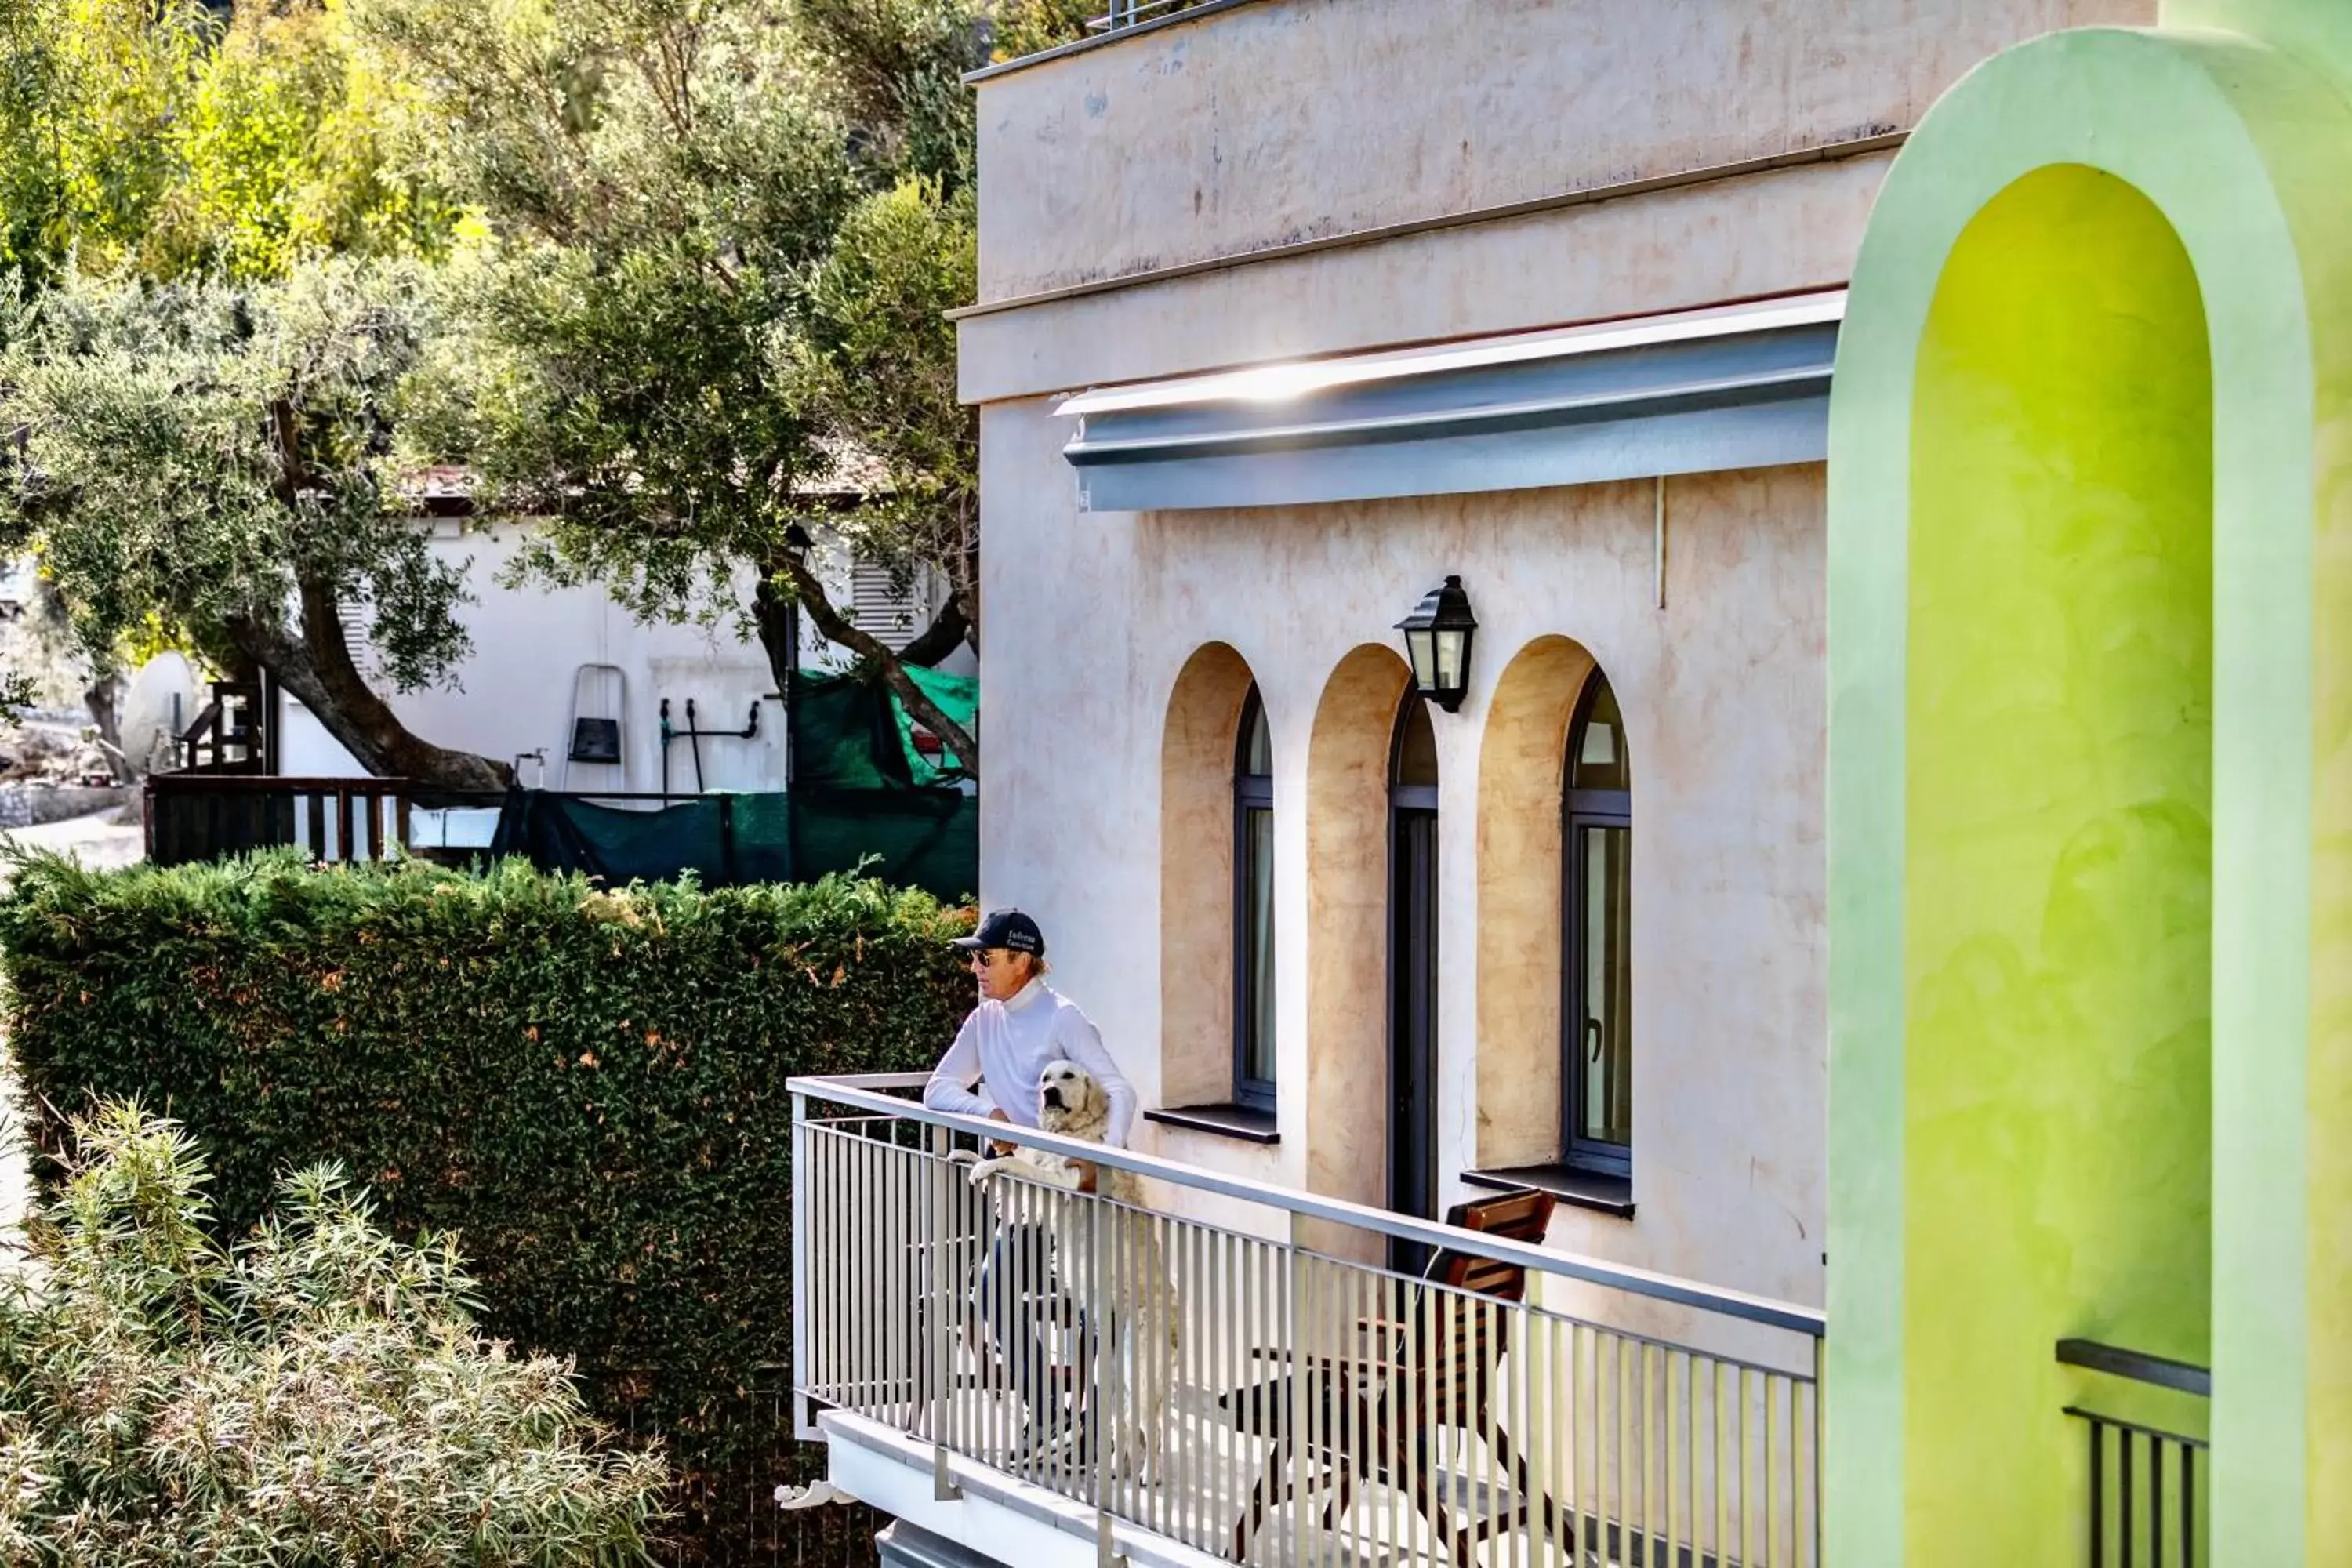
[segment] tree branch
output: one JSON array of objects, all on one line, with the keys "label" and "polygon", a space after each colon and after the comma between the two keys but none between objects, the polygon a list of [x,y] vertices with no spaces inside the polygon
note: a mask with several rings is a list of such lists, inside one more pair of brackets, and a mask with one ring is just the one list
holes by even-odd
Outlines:
[{"label": "tree branch", "polygon": [[299,439],[299,417],[291,402],[285,397],[272,398],[268,406],[271,437],[278,454],[278,468],[272,486],[281,505],[290,512],[299,509],[304,480]]},{"label": "tree branch", "polygon": [[[361,763],[376,774],[464,789],[503,789],[512,779],[511,766],[476,754],[440,747],[413,733],[356,669],[338,612],[338,596],[331,582],[314,569],[296,567],[302,630],[299,639],[248,617],[234,617],[226,627],[238,648],[277,678]],[[274,484],[282,505],[294,511],[308,480],[300,446],[300,415],[289,398],[272,399],[268,412],[279,465]]]},{"label": "tree branch", "polygon": [[976,736],[949,718],[908,675],[904,661],[879,640],[845,617],[827,597],[820,581],[799,555],[781,551],[767,563],[772,575],[781,575],[790,582],[812,621],[824,635],[875,664],[886,683],[913,718],[938,735],[961,762],[966,773],[977,779],[981,773],[980,750]]},{"label": "tree branch", "polygon": [[930,625],[900,649],[899,658],[906,664],[927,668],[933,667],[965,643],[969,626],[968,619],[958,597],[950,596],[939,611]]},{"label": "tree branch", "polygon": [[967,637],[976,654],[981,650],[982,614],[980,585],[980,544],[976,496],[967,489],[958,505],[962,550],[955,596],[968,623]]},{"label": "tree branch", "polygon": [[377,776],[396,777],[457,789],[499,790],[511,783],[511,767],[492,760],[433,744],[412,733],[359,674],[342,633],[331,586],[313,574],[299,576],[304,635],[299,637],[247,616],[229,618],[225,626],[236,648],[303,704],[338,742]]},{"label": "tree branch", "polygon": [[779,696],[791,690],[799,658],[795,622],[790,612],[794,604],[790,596],[779,591],[772,576],[761,574],[753,584],[752,620],[756,634],[767,657]]}]

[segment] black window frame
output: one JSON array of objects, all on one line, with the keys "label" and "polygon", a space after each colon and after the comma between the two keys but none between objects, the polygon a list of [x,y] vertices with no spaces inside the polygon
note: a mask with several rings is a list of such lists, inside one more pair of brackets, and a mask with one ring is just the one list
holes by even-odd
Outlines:
[{"label": "black window frame", "polygon": [[[1232,947],[1234,1009],[1233,1047],[1233,1103],[1270,1113],[1277,1109],[1278,1076],[1261,1079],[1251,1075],[1251,1028],[1257,1011],[1259,979],[1253,958],[1255,946],[1252,924],[1255,858],[1250,816],[1253,811],[1264,811],[1271,823],[1275,807],[1273,774],[1249,773],[1251,739],[1265,712],[1260,693],[1254,682],[1245,698],[1237,729],[1234,760]],[[1271,887],[1272,864],[1265,868]],[[1268,923],[1274,920],[1269,898]]]},{"label": "black window frame", "polygon": [[[1573,713],[1563,763],[1562,830],[1562,1005],[1560,1040],[1561,1163],[1570,1170],[1631,1179],[1633,1153],[1631,1129],[1624,1145],[1584,1137],[1584,984],[1582,958],[1587,921],[1585,828],[1611,827],[1625,829],[1631,849],[1633,765],[1620,702],[1617,741],[1624,749],[1625,789],[1576,788],[1575,769],[1591,714],[1602,692],[1612,689],[1604,672],[1596,666],[1588,677]],[[1627,974],[1632,974],[1630,905],[1633,896],[1630,876],[1627,889]],[[1629,1038],[1626,1068],[1632,1074],[1638,1055]]]},{"label": "black window frame", "polygon": [[[1389,746],[1387,833],[1388,940],[1386,960],[1386,1152],[1383,1188],[1390,1211],[1433,1220],[1440,1211],[1435,1091],[1441,1046],[1437,1034],[1443,933],[1438,916],[1440,784],[1403,782],[1406,742],[1416,725],[1428,729],[1433,750],[1435,739],[1429,701],[1409,683],[1392,724]],[[1429,1262],[1428,1247],[1391,1237],[1386,1249],[1387,1268],[1399,1276],[1418,1276]],[[1397,1148],[1402,1135],[1412,1138],[1411,1151]],[[1422,1037],[1416,1037],[1411,1013],[1418,1013]],[[1400,1079],[1409,1077],[1411,1093],[1400,1092]]]}]

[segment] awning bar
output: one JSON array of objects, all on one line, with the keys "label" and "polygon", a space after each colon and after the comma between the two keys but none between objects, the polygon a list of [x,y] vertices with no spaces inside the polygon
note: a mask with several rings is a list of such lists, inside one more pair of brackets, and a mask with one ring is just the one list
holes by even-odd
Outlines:
[{"label": "awning bar", "polygon": [[1181,452],[1205,455],[1363,444],[1373,441],[1421,439],[1474,426],[1486,431],[1568,422],[1579,416],[1601,417],[1771,401],[1780,394],[1810,388],[1826,395],[1831,373],[1825,364],[1753,377],[1723,377],[1694,380],[1678,385],[1531,400],[1475,409],[1270,426],[1243,432],[1115,440],[1090,440],[1082,433],[1064,448],[1071,461],[1113,462],[1139,456],[1160,457]]},{"label": "awning bar", "polygon": [[1064,454],[1078,475],[1082,510],[1124,511],[1251,507],[1539,488],[1818,461],[1826,457],[1828,394],[1845,295],[1830,292],[1407,351],[1268,365],[1085,394],[1065,400],[1055,412],[1076,418]]},{"label": "awning bar", "polygon": [[1352,385],[1583,354],[1592,354],[1843,321],[1846,295],[1843,289],[1775,300],[1399,351],[1270,364],[1092,391],[1065,399],[1054,411],[1058,416],[1087,416],[1225,401],[1261,402],[1286,400]]}]

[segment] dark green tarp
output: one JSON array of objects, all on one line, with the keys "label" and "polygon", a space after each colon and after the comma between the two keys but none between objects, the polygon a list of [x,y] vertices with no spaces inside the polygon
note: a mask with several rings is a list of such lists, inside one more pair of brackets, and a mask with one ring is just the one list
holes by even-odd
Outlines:
[{"label": "dark green tarp", "polygon": [[[961,776],[961,766],[951,753],[942,752],[935,762],[915,747],[911,721],[899,701],[877,679],[803,670],[795,681],[790,718],[793,785],[856,789],[885,789],[931,786]],[[908,677],[949,718],[968,728],[975,721],[978,695],[977,679],[909,666]]]},{"label": "dark green tarp", "polygon": [[489,853],[525,856],[542,869],[578,871],[614,882],[667,879],[692,871],[707,887],[761,881],[804,881],[860,868],[895,885],[919,887],[950,901],[967,899],[977,889],[977,799],[953,789],[847,789],[805,786],[790,797],[781,794],[713,794],[651,809],[632,809],[542,791],[513,790],[506,796]]},{"label": "dark green tarp", "polygon": [[[502,810],[492,852],[524,855],[544,868],[576,870],[617,882],[663,879],[692,871],[709,887],[752,881],[806,880],[861,868],[894,884],[921,888],[949,900],[971,897],[978,880],[977,801],[952,785],[961,768],[950,752],[927,756],[915,745],[911,722],[897,697],[870,675],[802,670],[794,682],[789,721],[793,774],[791,794],[709,794],[648,810],[540,792],[511,791]],[[968,727],[976,721],[978,681],[910,666],[907,674],[949,717]]]}]

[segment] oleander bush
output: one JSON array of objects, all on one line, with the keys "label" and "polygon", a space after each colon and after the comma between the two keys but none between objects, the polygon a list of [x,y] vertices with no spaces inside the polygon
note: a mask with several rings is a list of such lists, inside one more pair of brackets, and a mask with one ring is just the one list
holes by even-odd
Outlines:
[{"label": "oleander bush", "polygon": [[316,869],[282,852],[219,864],[93,873],[54,857],[26,860],[0,904],[6,1024],[32,1135],[51,1154],[70,1146],[69,1118],[102,1099],[133,1099],[168,1112],[203,1146],[211,1166],[209,1232],[233,1240],[261,1224],[283,1173],[334,1159],[373,1192],[381,1221],[399,1239],[450,1236],[474,1261],[483,1330],[528,1353],[575,1357],[591,1409],[634,1430],[660,1432],[685,1478],[725,1479],[679,1496],[761,1495],[796,1475],[781,1398],[791,1337],[791,1076],[927,1068],[952,1037],[971,994],[947,941],[970,928],[971,913],[858,879],[704,890],[689,883],[607,889],[512,862],[477,874],[413,864]]},{"label": "oleander bush", "polygon": [[516,1355],[479,1332],[470,1301],[476,1287],[446,1238],[400,1244],[375,1225],[369,1202],[331,1164],[289,1176],[250,1236],[226,1246],[211,1225],[205,1164],[194,1139],[174,1124],[119,1102],[71,1125],[72,1160],[58,1199],[28,1225],[30,1245],[0,1287],[0,1562],[71,1568],[229,1568],[229,1564],[379,1564],[385,1568],[560,1567],[642,1562],[667,1476],[657,1455],[622,1447],[587,1413],[565,1363]]}]

